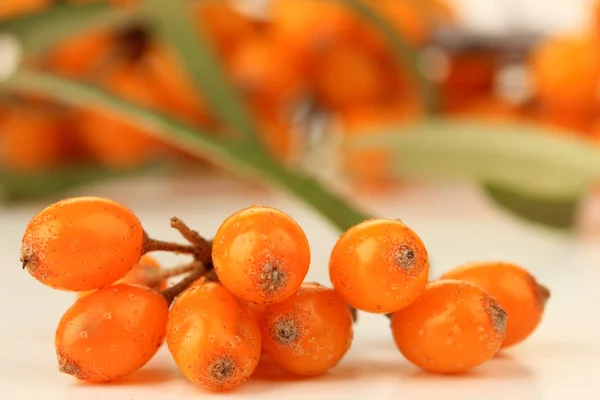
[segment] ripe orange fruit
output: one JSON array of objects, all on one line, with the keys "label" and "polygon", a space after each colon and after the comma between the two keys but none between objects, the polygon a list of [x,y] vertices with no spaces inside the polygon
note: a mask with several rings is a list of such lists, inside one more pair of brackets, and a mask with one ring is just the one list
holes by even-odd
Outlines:
[{"label": "ripe orange fruit", "polygon": [[270,207],[254,206],[237,211],[226,219],[219,228],[214,238],[212,255],[215,271],[220,281],[228,290],[241,299],[259,304],[267,304],[279,302],[293,295],[300,286],[308,271],[310,262],[310,250],[308,241],[303,230],[291,217],[279,210]]},{"label": "ripe orange fruit", "polygon": [[514,264],[503,262],[471,262],[453,269],[443,274],[441,279],[452,279],[466,281],[477,285],[496,299],[509,316],[506,328],[506,335],[501,347],[507,347],[523,341],[533,333],[541,321],[545,306],[550,294],[549,290],[538,283],[530,273],[521,267]]},{"label": "ripe orange fruit", "polygon": [[377,104],[385,100],[388,95],[388,78],[380,63],[363,47],[351,42],[346,42],[333,47],[315,61],[312,83],[316,98],[326,106],[335,110],[353,108],[370,104]]},{"label": "ripe orange fruit", "polygon": [[374,313],[388,313],[400,310],[414,301],[424,289],[427,282],[429,270],[429,260],[427,251],[422,241],[413,230],[398,220],[372,219],[363,222],[349,229],[339,238],[332,251],[329,266],[329,274],[335,290],[344,298],[347,304],[361,310]]},{"label": "ripe orange fruit", "polygon": [[268,355],[284,369],[295,374],[305,376],[313,376],[321,374],[332,368],[339,362],[349,349],[353,338],[352,316],[342,297],[333,290],[314,283],[304,283],[294,295],[280,303],[268,305],[263,311],[260,324],[263,340],[263,345]]},{"label": "ripe orange fruit", "polygon": [[165,335],[168,311],[167,301],[160,293],[144,287],[121,284],[104,288],[80,299],[62,316],[56,332],[55,345],[60,371],[72,375],[78,379],[93,382],[109,382],[126,376],[136,371],[148,362],[162,345]]},{"label": "ripe orange fruit", "polygon": [[100,63],[109,53],[111,46],[115,46],[115,41],[111,31],[99,29],[79,34],[60,41],[47,55],[46,61],[50,69],[57,73],[76,78],[87,78],[90,74],[94,73],[96,68],[100,67]]},{"label": "ripe orange fruit", "polygon": [[0,19],[8,18],[30,13],[38,11],[42,9],[51,5],[53,0],[3,0],[0,4]]},{"label": "ripe orange fruit", "polygon": [[64,115],[44,109],[35,109],[31,107],[9,107],[0,121],[0,165],[7,169],[23,172],[37,172],[54,168],[62,164],[67,151],[67,140],[72,137],[72,133],[67,123],[67,119]]},{"label": "ripe orange fruit", "polygon": [[504,338],[507,315],[498,302],[479,287],[466,282],[450,280],[441,280],[428,284],[425,290],[414,303],[392,315],[391,326],[395,343],[403,355],[413,364],[425,370],[432,372],[449,374],[462,372],[475,367],[492,358],[500,347]]},{"label": "ripe orange fruit", "polygon": [[189,380],[207,389],[214,391],[222,391],[232,389],[248,379],[258,364],[261,352],[261,335],[257,322],[239,300],[218,283],[204,281],[186,290],[175,300],[169,313],[167,328],[167,344],[176,363]]},{"label": "ripe orange fruit", "polygon": [[193,16],[199,28],[212,44],[215,50],[222,58],[226,58],[237,46],[242,40],[255,34],[257,30],[257,26],[253,20],[240,12],[229,2],[198,2],[193,5]]},{"label": "ripe orange fruit", "polygon": [[[124,168],[139,165],[152,159],[160,153],[162,144],[145,130],[130,122],[125,118],[110,111],[95,108],[81,111],[77,122],[85,144],[94,157],[106,165],[116,168]],[[160,95],[144,72],[132,65],[118,65],[106,79],[104,84],[108,90],[125,99],[136,103],[143,107],[160,109]]]},{"label": "ripe orange fruit", "polygon": [[70,291],[84,291],[97,289],[111,284],[126,275],[140,258],[144,240],[144,231],[138,218],[133,212],[122,205],[107,199],[91,197],[78,197],[60,201],[45,208],[30,221],[23,236],[21,250],[21,261],[30,274],[44,284],[52,288]]},{"label": "ripe orange fruit", "polygon": [[598,88],[600,81],[600,51],[598,51],[598,39],[587,36],[564,37],[560,36],[549,38],[532,53],[530,64],[531,72],[537,94],[542,105],[552,110],[573,110],[579,112],[587,112],[596,108],[598,104]]}]

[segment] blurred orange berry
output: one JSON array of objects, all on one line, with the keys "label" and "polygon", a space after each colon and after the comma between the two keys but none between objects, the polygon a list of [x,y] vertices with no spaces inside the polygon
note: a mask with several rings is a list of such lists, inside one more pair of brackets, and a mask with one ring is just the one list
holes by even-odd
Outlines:
[{"label": "blurred orange berry", "polygon": [[67,140],[73,135],[65,115],[56,113],[49,110],[37,109],[27,106],[9,108],[0,121],[0,164],[5,168],[17,171],[30,172],[38,172],[50,168],[56,167],[62,163],[67,150]]},{"label": "blurred orange berry", "polygon": [[52,4],[54,0],[2,0],[0,3],[0,19],[12,17],[34,12],[38,11]]},{"label": "blurred orange berry", "polygon": [[227,62],[227,70],[234,84],[240,88],[246,99],[252,103],[268,103],[274,101],[284,103],[288,103],[298,98],[303,87],[303,78],[300,68],[292,57],[288,57],[286,51],[282,51],[278,45],[271,37],[262,35],[253,35],[245,38],[229,56]]},{"label": "blurred orange berry", "polygon": [[75,36],[72,36],[58,43],[49,53],[46,60],[50,69],[57,73],[76,78],[85,78],[99,66],[100,62],[108,53],[110,47],[115,44],[113,35],[109,31],[103,30],[95,30]]},{"label": "blurred orange berry", "polygon": [[[130,167],[141,164],[153,158],[161,150],[161,143],[146,131],[131,123],[125,118],[115,114],[111,111],[93,108],[80,111],[78,125],[84,140],[91,153],[104,164],[113,167]],[[156,109],[160,108],[160,99],[159,94],[143,72],[130,65],[119,65],[105,79],[104,86],[117,95],[127,100],[133,101],[142,106]]]},{"label": "blurred orange berry", "polygon": [[159,101],[161,109],[174,115],[185,119],[191,123],[204,126],[211,121],[209,106],[187,74],[184,68],[175,55],[168,47],[160,45],[154,45],[146,54],[144,60],[153,81],[160,98]]},{"label": "blurred orange berry", "polygon": [[216,52],[221,56],[226,58],[244,38],[251,36],[256,32],[257,26],[253,20],[247,16],[236,10],[231,1],[220,1],[216,2],[197,2],[193,6],[193,16],[199,28],[208,38],[213,45]]},{"label": "blurred orange berry", "polygon": [[538,283],[530,273],[521,267],[514,264],[503,262],[471,262],[453,269],[443,274],[440,279],[451,279],[460,280],[472,283],[480,287],[497,300],[506,312],[508,317],[506,328],[506,334],[502,344],[503,348],[522,342],[535,331],[541,321],[546,303],[550,296],[549,290]]},{"label": "blurred orange berry", "polygon": [[328,107],[334,109],[344,109],[362,106],[366,104],[378,104],[389,96],[386,72],[373,56],[365,48],[353,43],[349,42],[335,46],[316,60],[313,69],[313,82],[315,94],[318,100]]},{"label": "blurred orange berry", "polygon": [[346,7],[335,2],[306,0],[269,0],[269,17],[272,24],[272,29],[275,37],[288,52],[306,61],[309,66],[317,55],[327,55],[330,49],[347,41],[359,26],[357,17]]},{"label": "blurred orange berry", "polygon": [[475,97],[463,102],[459,107],[457,104],[456,108],[448,113],[453,116],[473,118],[480,120],[485,120],[494,121],[501,120],[510,121],[522,119],[522,114],[519,107],[497,96],[491,95],[483,95]]},{"label": "blurred orange berry", "polygon": [[531,56],[530,65],[531,73],[537,95],[543,107],[547,108],[552,112],[556,110],[570,110],[578,112],[586,112],[596,109],[598,102],[598,89],[600,81],[600,43],[597,39],[587,36],[560,36],[549,38],[536,49]]}]

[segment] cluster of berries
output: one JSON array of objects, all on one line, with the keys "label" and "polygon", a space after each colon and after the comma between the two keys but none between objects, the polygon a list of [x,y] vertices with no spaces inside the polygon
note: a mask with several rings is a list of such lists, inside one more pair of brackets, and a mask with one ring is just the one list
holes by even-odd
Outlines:
[{"label": "cluster of berries", "polygon": [[[60,370],[84,381],[109,382],[132,374],[149,361],[165,341],[177,366],[189,380],[212,391],[232,389],[250,378],[260,364],[268,362],[294,375],[317,376],[336,366],[351,347],[356,309],[389,316],[396,345],[410,362],[431,372],[454,373],[464,371],[491,359],[500,348],[520,342],[532,333],[539,323],[549,292],[523,269],[509,263],[483,263],[464,265],[444,275],[440,280],[428,283],[429,263],[426,247],[414,231],[398,220],[376,219],[365,221],[349,229],[338,240],[331,255],[329,269],[333,288],[304,282],[311,260],[309,243],[303,230],[291,217],[274,208],[253,206],[234,213],[223,222],[212,241],[207,241],[175,217],[170,222],[190,244],[169,243],[150,238],[133,212],[111,199],[83,197],[64,200],[47,207],[30,221],[22,241],[21,261],[30,274],[50,288],[78,292],[78,299],[63,315],[56,332],[55,345]],[[178,268],[163,269],[147,254],[156,250],[190,254],[194,261]],[[183,279],[168,288],[167,278],[187,274]]]}]

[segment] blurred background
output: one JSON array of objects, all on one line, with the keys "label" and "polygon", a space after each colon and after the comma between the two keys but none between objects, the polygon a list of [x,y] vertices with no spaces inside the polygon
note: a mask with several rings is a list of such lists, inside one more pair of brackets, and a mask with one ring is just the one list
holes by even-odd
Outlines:
[{"label": "blurred background", "polygon": [[[282,166],[342,187],[341,191],[355,201],[397,201],[399,194],[431,183],[417,172],[456,168],[457,150],[468,156],[459,168],[470,180],[433,179],[434,184],[453,193],[459,183],[480,184],[489,198],[520,216],[549,226],[570,227],[576,224],[594,227],[595,183],[600,174],[592,161],[600,161],[600,3],[592,0],[479,1],[475,0],[375,0],[362,3],[387,22],[385,28],[343,1],[288,0],[188,1],[189,17],[198,37],[190,39],[188,46],[205,45],[216,62],[224,86],[198,86],[194,74],[160,33],[154,21],[138,11],[148,2],[132,0],[93,1],[79,0],[0,0],[0,63],[7,72],[17,56],[21,58],[16,71],[33,71],[91,85],[145,109],[172,117],[199,131],[227,139],[237,127],[227,116],[227,99],[217,103],[220,87],[232,88],[246,112],[266,153]],[[87,191],[98,182],[108,182],[134,192],[144,185],[181,196],[205,194],[201,181],[210,181],[210,187],[239,178],[217,154],[169,139],[169,134],[84,100],[66,103],[58,96],[27,89],[27,83],[14,91],[9,79],[8,90],[0,90],[0,191],[5,206],[31,201],[43,202]],[[427,142],[410,142],[423,152],[409,158],[406,145],[393,138],[423,130],[454,135],[456,121],[482,135],[503,135],[503,131],[521,132],[536,139],[522,152],[519,137],[509,136],[495,155],[495,138],[472,148],[470,136],[450,143],[455,146],[453,163],[444,164],[447,151],[427,153]],[[127,16],[115,22],[72,28],[83,18],[106,13],[107,7]],[[551,153],[561,149],[556,136],[577,147],[553,161]],[[518,181],[495,182],[497,168],[509,170]],[[361,147],[360,140],[386,132],[385,140]],[[540,170],[557,171],[556,181],[550,171],[542,177],[553,182],[539,190]],[[516,163],[504,147],[513,147],[526,160]],[[492,151],[495,170],[487,165],[486,151]],[[260,191],[262,186],[244,178],[239,181]],[[581,178],[581,188],[563,187]],[[422,124],[433,119],[440,122],[432,128]],[[575,165],[582,158],[589,162],[585,166]],[[538,151],[551,156],[539,160]],[[89,9],[90,3],[104,5]]]}]

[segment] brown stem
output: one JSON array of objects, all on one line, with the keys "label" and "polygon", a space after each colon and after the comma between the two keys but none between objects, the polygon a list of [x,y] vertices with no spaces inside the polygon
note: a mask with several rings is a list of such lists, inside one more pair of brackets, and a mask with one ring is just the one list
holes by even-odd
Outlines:
[{"label": "brown stem", "polygon": [[159,287],[164,280],[181,275],[195,270],[199,267],[196,262],[192,263],[167,269],[164,269],[160,271],[152,270],[154,273],[152,277],[148,279],[147,283],[146,283],[148,287],[155,288]]},{"label": "brown stem", "polygon": [[353,322],[356,323],[358,319],[357,309],[353,307],[349,306],[348,308],[349,308],[352,318]]},{"label": "brown stem", "polygon": [[190,274],[178,283],[171,287],[162,291],[162,294],[170,305],[174,301],[176,297],[184,291],[194,282],[201,277],[206,274],[206,270],[204,266],[201,262],[193,262],[194,270]]},{"label": "brown stem", "polygon": [[158,251],[172,252],[178,254],[188,254],[193,255],[198,259],[199,253],[198,249],[195,246],[163,241],[150,238],[146,232],[143,245],[142,254]]},{"label": "brown stem", "polygon": [[200,258],[203,262],[207,262],[211,259],[212,245],[212,241],[208,241],[204,238],[196,231],[192,229],[188,226],[180,219],[174,216],[171,220],[171,227],[179,231],[182,236],[191,244],[197,248]]}]

